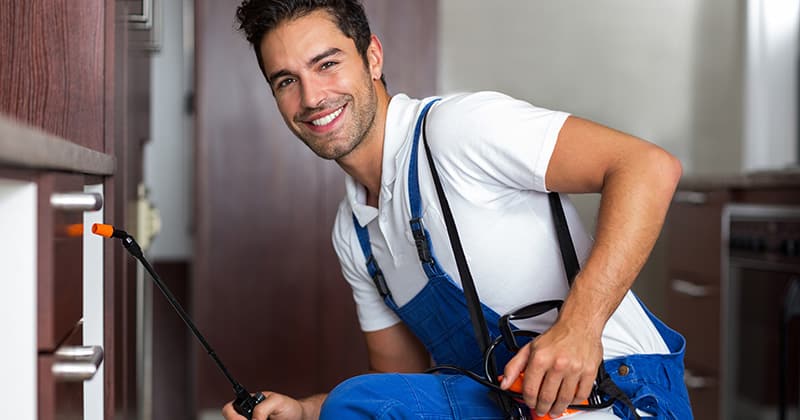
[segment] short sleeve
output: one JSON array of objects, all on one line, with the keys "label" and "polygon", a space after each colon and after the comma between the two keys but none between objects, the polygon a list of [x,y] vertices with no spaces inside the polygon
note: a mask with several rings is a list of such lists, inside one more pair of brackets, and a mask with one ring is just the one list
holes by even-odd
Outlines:
[{"label": "short sleeve", "polygon": [[429,114],[426,131],[427,138],[438,166],[445,172],[460,174],[453,177],[455,183],[480,184],[490,187],[546,192],[545,175],[560,131],[569,114],[537,107],[527,102],[496,92],[480,92],[447,97],[433,107]]},{"label": "short sleeve", "polygon": [[352,221],[352,211],[345,200],[340,204],[332,234],[334,248],[340,262],[343,275],[345,279],[351,287],[361,329],[365,332],[375,331],[386,328],[401,322],[399,318],[383,301],[366,269],[366,261],[361,251]]}]

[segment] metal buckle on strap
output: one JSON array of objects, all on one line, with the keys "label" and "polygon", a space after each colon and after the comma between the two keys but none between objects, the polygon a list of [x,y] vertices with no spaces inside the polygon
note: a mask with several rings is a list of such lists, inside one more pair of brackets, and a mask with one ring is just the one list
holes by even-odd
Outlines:
[{"label": "metal buckle on strap", "polygon": [[381,297],[384,298],[391,294],[381,270],[378,265],[373,255],[370,255],[366,263],[368,268],[369,273],[375,271],[371,276],[376,287]]},{"label": "metal buckle on strap", "polygon": [[409,221],[410,226],[417,250],[419,258],[421,262],[429,264],[433,262],[432,254],[429,247],[423,223],[421,218],[414,218]]},{"label": "metal buckle on strap", "polygon": [[375,285],[381,297],[384,298],[391,294],[386,283],[385,278],[382,273],[379,269],[372,278]]}]

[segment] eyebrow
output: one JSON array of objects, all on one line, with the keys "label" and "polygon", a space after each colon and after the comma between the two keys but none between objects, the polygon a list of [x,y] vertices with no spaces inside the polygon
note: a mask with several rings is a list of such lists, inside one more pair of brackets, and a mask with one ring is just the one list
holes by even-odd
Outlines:
[{"label": "eyebrow", "polygon": [[[340,48],[333,47],[313,57],[308,61],[307,66],[310,67],[323,60],[331,56],[341,53],[342,51]],[[269,74],[267,78],[270,83],[274,80],[279,77],[286,76],[291,74],[287,69],[283,69],[270,74]]]}]

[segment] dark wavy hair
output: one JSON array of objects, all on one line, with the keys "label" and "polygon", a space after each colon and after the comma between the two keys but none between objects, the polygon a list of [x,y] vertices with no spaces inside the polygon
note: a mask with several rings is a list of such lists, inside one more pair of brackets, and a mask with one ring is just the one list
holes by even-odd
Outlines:
[{"label": "dark wavy hair", "polygon": [[[260,46],[264,36],[283,22],[300,18],[318,10],[326,10],[343,34],[354,41],[357,50],[366,64],[367,60],[366,53],[370,43],[372,33],[363,7],[359,0],[243,0],[236,12],[236,16],[239,23],[239,30],[243,32],[253,48],[261,71],[267,77],[263,64]],[[382,75],[381,79],[385,86],[385,81]]]}]

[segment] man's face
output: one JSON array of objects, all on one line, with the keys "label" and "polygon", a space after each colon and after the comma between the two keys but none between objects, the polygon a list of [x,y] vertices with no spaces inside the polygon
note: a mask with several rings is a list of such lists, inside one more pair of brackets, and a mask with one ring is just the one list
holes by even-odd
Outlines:
[{"label": "man's face", "polygon": [[355,42],[340,31],[326,11],[316,11],[306,16],[282,23],[264,37],[261,46],[264,67],[279,110],[291,131],[311,148],[319,156],[326,159],[338,159],[345,156],[360,144],[372,127],[376,112],[377,100],[373,74],[380,71],[378,66],[367,66],[355,46]]}]

